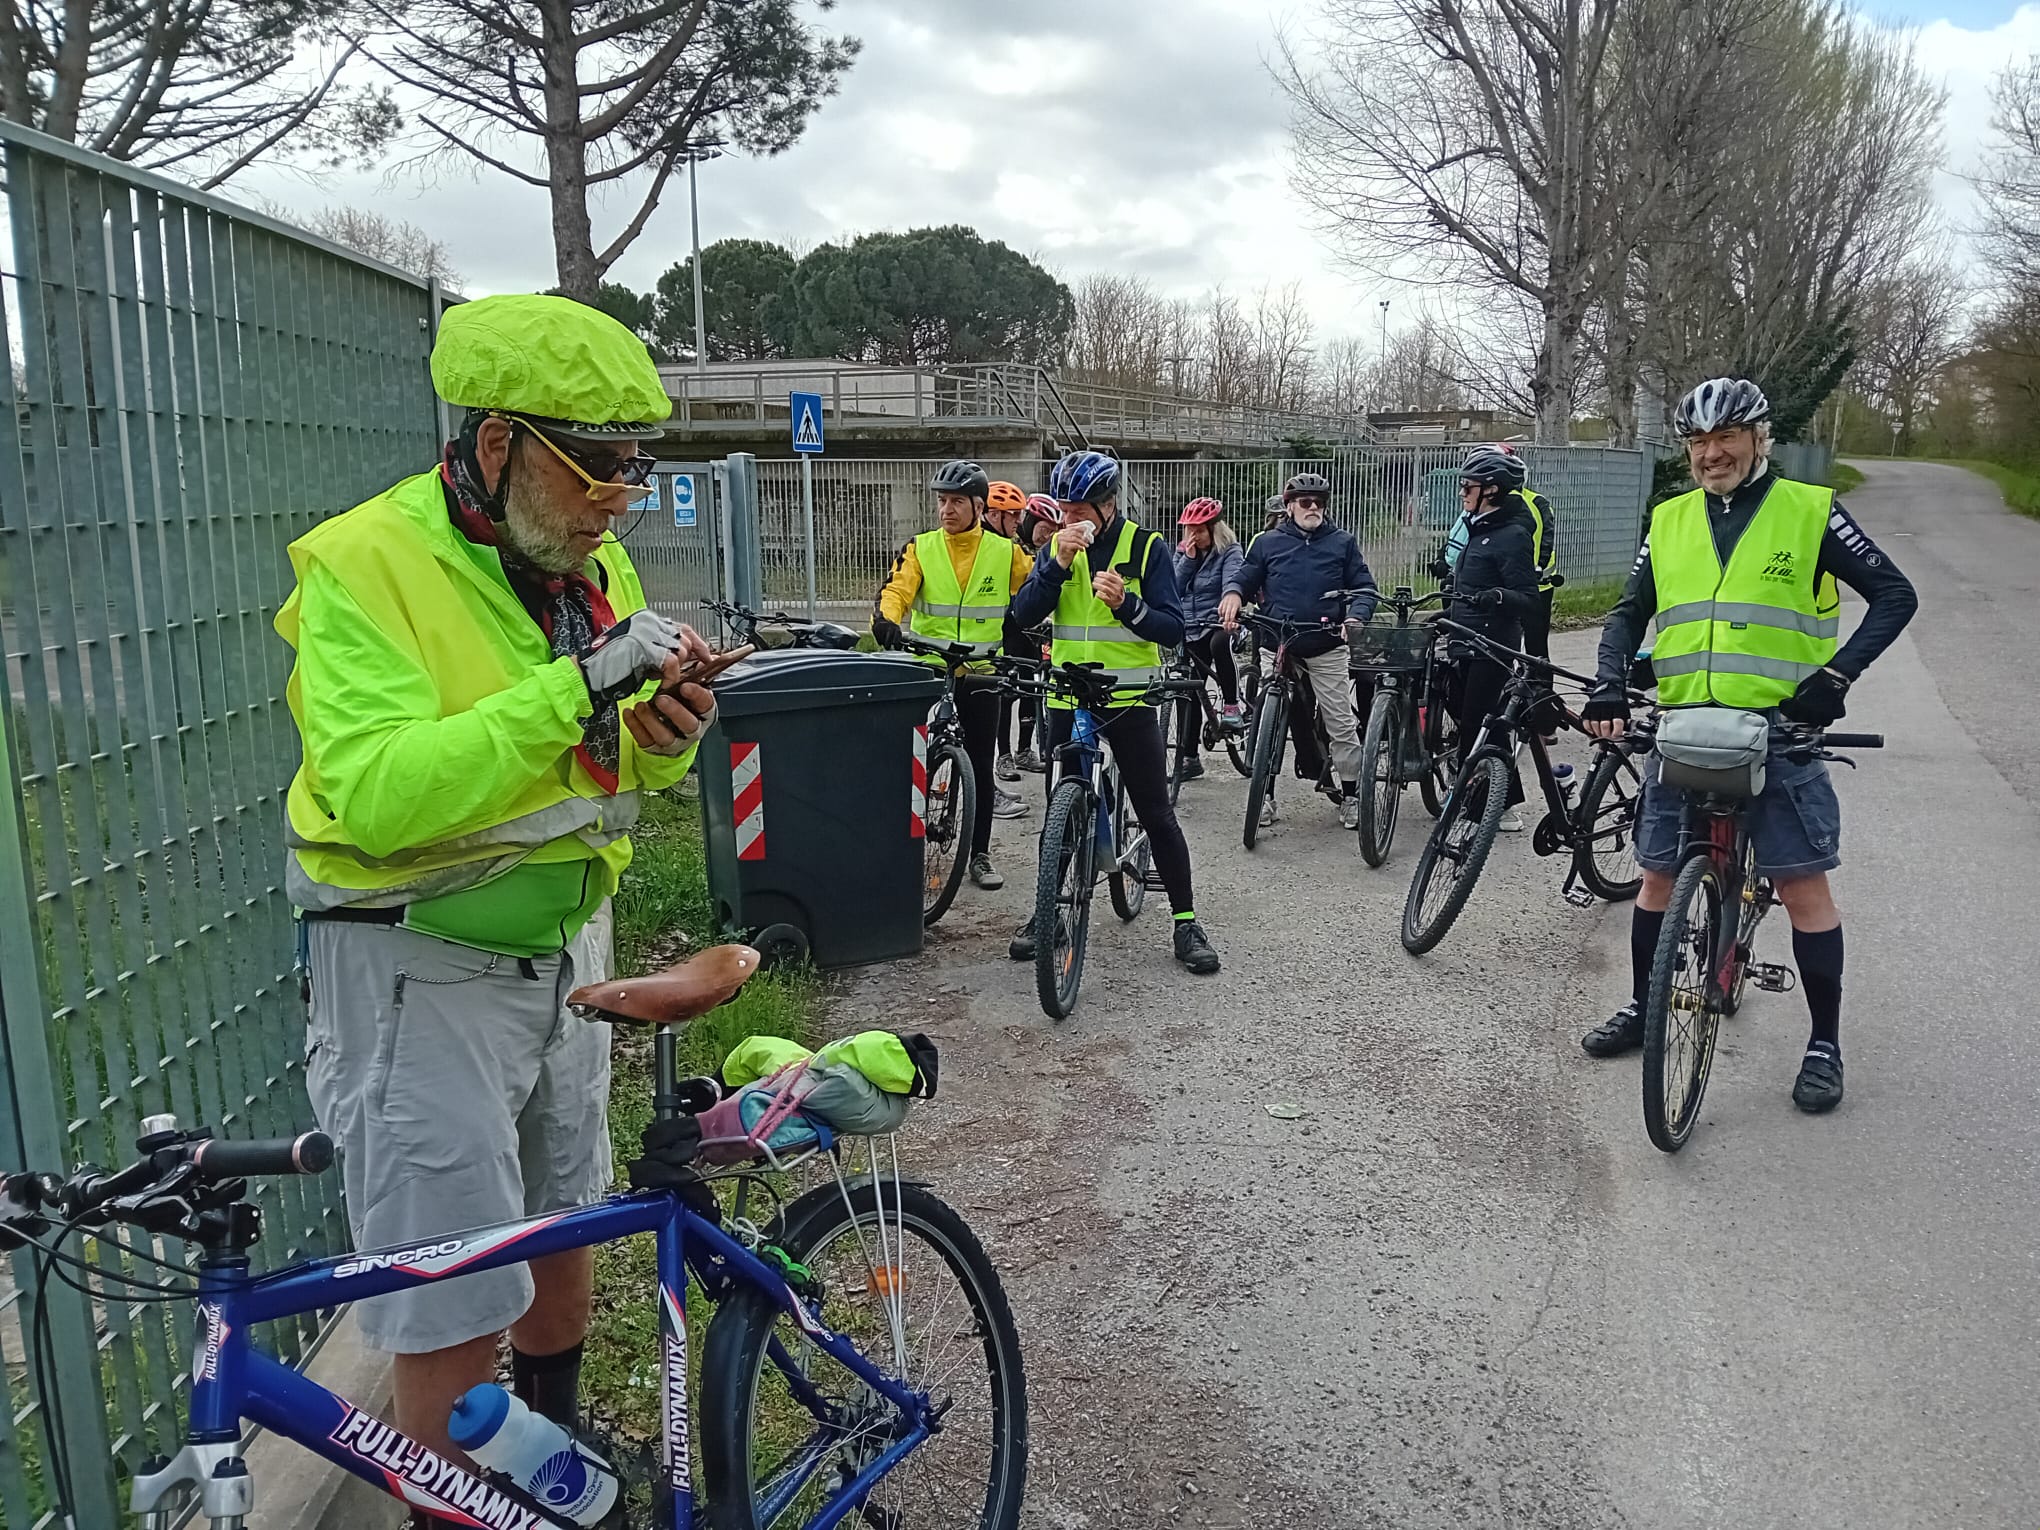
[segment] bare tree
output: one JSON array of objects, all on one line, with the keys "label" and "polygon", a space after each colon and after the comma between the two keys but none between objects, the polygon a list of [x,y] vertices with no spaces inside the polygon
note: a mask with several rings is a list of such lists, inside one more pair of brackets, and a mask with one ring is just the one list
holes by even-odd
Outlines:
[{"label": "bare tree", "polygon": [[1933,404],[1935,383],[1960,351],[1960,323],[1965,293],[1961,282],[1951,274],[1958,268],[1946,238],[1931,241],[1903,267],[1868,284],[1859,310],[1857,363],[1852,375],[1855,385],[1898,425],[1896,449],[1903,454],[1912,451],[1920,415]]},{"label": "bare tree", "polygon": [[[280,153],[313,156],[333,165],[383,147],[402,122],[388,89],[340,83],[358,47],[332,20],[340,8],[326,0],[0,0],[0,115],[111,157],[178,173],[205,188],[216,187],[257,161]],[[300,66],[306,52],[320,56],[309,75]]]},{"label": "bare tree", "polygon": [[305,217],[280,210],[278,214],[333,242],[423,278],[438,280],[445,289],[458,290],[463,284],[461,275],[452,263],[444,243],[431,237],[420,226],[366,209],[330,205]]},{"label": "bare tree", "polygon": [[1428,315],[1393,336],[1386,354],[1375,369],[1370,385],[1373,391],[1372,412],[1427,412],[1458,407],[1466,403],[1466,390],[1454,372],[1453,361],[1467,348],[1438,317]]},{"label": "bare tree", "polygon": [[1193,384],[1197,351],[1189,346],[1191,322],[1183,304],[1161,297],[1146,280],[1136,276],[1096,274],[1081,279],[1073,289],[1074,315],[1065,363],[1072,375],[1081,380],[1108,386],[1144,390]]},{"label": "bare tree", "polygon": [[1999,138],[1976,181],[1985,206],[1981,245],[1986,259],[2003,281],[2040,294],[2040,56],[2004,70],[1993,89],[1993,126]]},{"label": "bare tree", "polygon": [[[438,98],[421,118],[432,145],[549,191],[559,286],[584,301],[594,297],[606,272],[640,234],[675,171],[694,156],[728,143],[750,152],[774,154],[796,142],[818,105],[834,91],[859,48],[854,38],[818,36],[803,23],[792,0],[484,0],[369,0],[392,36],[377,52],[386,69]],[[597,246],[589,206],[596,195],[627,186],[636,188],[634,208],[613,238]]]}]

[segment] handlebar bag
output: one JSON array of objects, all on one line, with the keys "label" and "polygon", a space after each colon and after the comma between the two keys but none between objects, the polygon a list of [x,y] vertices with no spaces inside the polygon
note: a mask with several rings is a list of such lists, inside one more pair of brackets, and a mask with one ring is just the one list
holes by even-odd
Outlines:
[{"label": "handlebar bag", "polygon": [[1660,717],[1655,740],[1663,783],[1688,791],[1745,799],[1759,797],[1765,786],[1770,724],[1763,713],[1723,707],[1699,706],[1666,710]]}]

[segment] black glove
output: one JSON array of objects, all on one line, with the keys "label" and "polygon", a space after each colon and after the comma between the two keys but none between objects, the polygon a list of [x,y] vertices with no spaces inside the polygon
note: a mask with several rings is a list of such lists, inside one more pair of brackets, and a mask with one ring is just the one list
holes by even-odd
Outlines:
[{"label": "black glove", "polygon": [[1461,597],[1469,608],[1477,609],[1498,610],[1505,604],[1505,595],[1502,589],[1496,587],[1466,593]]},{"label": "black glove", "polygon": [[1443,558],[1439,557],[1432,560],[1427,566],[1428,572],[1435,578],[1442,582],[1450,578],[1453,572],[1452,565]]},{"label": "black glove", "polygon": [[1604,687],[1594,692],[1586,701],[1579,714],[1582,721],[1587,723],[1602,722],[1627,721],[1630,715],[1627,694],[1619,687]]},{"label": "black glove", "polygon": [[593,641],[576,654],[592,702],[598,707],[616,704],[634,694],[649,682],[663,678],[667,658],[684,651],[682,628],[650,610],[639,610],[595,637]]},{"label": "black glove", "polygon": [[1803,680],[1792,694],[1779,705],[1779,712],[1789,720],[1808,727],[1826,727],[1846,716],[1845,697],[1851,682],[1836,671],[1824,667]]},{"label": "black glove", "polygon": [[889,648],[897,647],[904,632],[900,625],[881,615],[875,615],[871,624],[871,632],[882,647]]}]

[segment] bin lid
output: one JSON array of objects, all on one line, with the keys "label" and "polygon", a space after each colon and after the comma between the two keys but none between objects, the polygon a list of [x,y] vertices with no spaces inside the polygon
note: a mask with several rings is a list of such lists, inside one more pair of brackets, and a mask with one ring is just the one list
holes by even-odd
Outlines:
[{"label": "bin lid", "polygon": [[824,650],[765,650],[733,667],[713,682],[719,714],[733,718],[772,712],[883,701],[908,701],[931,705],[944,685],[941,674],[935,667],[903,655]]}]

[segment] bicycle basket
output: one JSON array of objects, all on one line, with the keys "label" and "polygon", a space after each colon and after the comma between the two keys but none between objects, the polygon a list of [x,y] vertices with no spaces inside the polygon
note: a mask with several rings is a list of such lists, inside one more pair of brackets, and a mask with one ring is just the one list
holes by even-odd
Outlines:
[{"label": "bicycle basket", "polygon": [[1722,707],[1701,706],[1666,710],[1661,714],[1655,741],[1663,783],[1687,791],[1737,798],[1760,797],[1766,782],[1769,724],[1764,714]]},{"label": "bicycle basket", "polygon": [[1433,639],[1433,630],[1427,620],[1419,619],[1406,625],[1390,618],[1371,620],[1351,633],[1349,640],[1349,666],[1352,670],[1375,672],[1410,672],[1422,669]]}]

